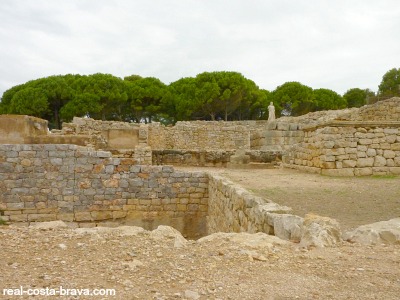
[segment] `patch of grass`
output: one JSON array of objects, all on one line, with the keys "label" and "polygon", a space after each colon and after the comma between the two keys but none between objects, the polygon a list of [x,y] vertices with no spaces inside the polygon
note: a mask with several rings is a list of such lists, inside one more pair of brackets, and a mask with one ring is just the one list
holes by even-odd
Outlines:
[{"label": "patch of grass", "polygon": [[6,225],[7,224],[5,220],[3,220],[0,216],[0,227],[2,225]]}]

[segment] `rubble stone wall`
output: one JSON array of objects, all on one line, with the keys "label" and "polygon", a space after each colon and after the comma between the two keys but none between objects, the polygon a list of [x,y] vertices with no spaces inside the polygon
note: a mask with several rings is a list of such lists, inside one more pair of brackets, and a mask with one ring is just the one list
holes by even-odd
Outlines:
[{"label": "rubble stone wall", "polygon": [[312,172],[321,173],[325,175],[340,176],[385,175],[390,174],[400,174],[400,122],[397,127],[389,126],[384,128],[378,127],[373,127],[367,124],[349,124],[346,126],[315,128],[305,132],[304,141],[294,146],[284,157],[285,166]]},{"label": "rubble stone wall", "polygon": [[149,146],[154,150],[214,150],[234,150],[239,148],[250,149],[250,131],[246,122],[229,122],[194,121],[190,122],[177,122],[175,126],[169,127],[164,126],[158,123],[153,123],[149,124],[148,141]]},{"label": "rubble stone wall", "polygon": [[303,222],[303,218],[290,214],[291,210],[289,207],[281,206],[267,199],[259,197],[221,176],[209,173],[209,198],[207,222],[207,230],[208,234],[219,232],[248,232],[250,233],[263,232],[277,236],[283,239],[299,241],[301,237],[301,230]]},{"label": "rubble stone wall", "polygon": [[76,222],[81,226],[95,226],[103,222],[135,225],[150,229],[162,224],[172,225],[187,236],[204,235],[206,230],[205,219],[208,203],[208,175],[202,172],[183,172],[174,170],[171,166],[147,166],[139,165],[131,158],[112,158],[110,152],[89,150],[86,148],[73,145],[0,145],[0,210],[1,218],[13,222],[29,222],[59,220],[70,222]]},{"label": "rubble stone wall", "polygon": [[400,121],[400,97],[394,97],[387,100],[379,101],[371,105],[364,106],[345,115],[340,118],[341,120],[354,121],[379,121],[383,122],[394,121]]}]

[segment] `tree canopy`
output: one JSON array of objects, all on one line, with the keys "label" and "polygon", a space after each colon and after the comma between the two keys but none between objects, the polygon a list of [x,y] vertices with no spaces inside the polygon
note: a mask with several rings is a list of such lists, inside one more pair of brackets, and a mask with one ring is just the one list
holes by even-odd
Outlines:
[{"label": "tree canopy", "polygon": [[167,85],[154,77],[144,77],[135,74],[121,78],[108,74],[97,73],[90,75],[56,75],[37,79],[12,87],[3,93],[0,104],[0,114],[25,114],[47,119],[51,128],[60,128],[63,121],[69,121],[75,116],[107,120],[118,120],[130,122],[145,122],[160,121],[166,123],[173,123],[177,121],[201,119],[206,120],[251,120],[266,119],[268,115],[268,106],[271,101],[275,104],[277,116],[284,115],[298,116],[313,111],[357,107],[393,96],[400,96],[400,69],[393,68],[384,74],[379,87],[378,97],[369,89],[351,88],[342,96],[331,90],[323,88],[314,89],[299,82],[287,82],[270,91],[258,87],[255,82],[245,77],[241,73],[230,71],[204,72],[192,77],[185,77]]},{"label": "tree canopy", "polygon": [[393,68],[385,73],[379,86],[379,92],[381,96],[387,97],[400,96],[400,68],[396,69],[397,68]]}]

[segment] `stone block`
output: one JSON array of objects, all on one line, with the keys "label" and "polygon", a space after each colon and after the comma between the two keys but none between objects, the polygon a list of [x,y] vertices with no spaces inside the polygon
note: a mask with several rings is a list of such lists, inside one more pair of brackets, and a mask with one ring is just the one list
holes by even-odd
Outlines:
[{"label": "stone block", "polygon": [[376,156],[375,155],[374,162],[373,166],[376,167],[386,166],[386,158],[385,158],[381,156]]},{"label": "stone block", "polygon": [[358,158],[357,161],[356,166],[360,168],[368,167],[372,167],[374,164],[374,158],[370,157],[368,158]]},{"label": "stone block", "polygon": [[347,177],[351,177],[355,175],[353,174],[355,173],[353,168],[342,168],[340,169],[322,169],[321,172],[322,175],[333,176]]},{"label": "stone block", "polygon": [[92,220],[97,221],[111,219],[113,218],[113,215],[111,211],[93,211],[89,213],[91,214]]},{"label": "stone block", "polygon": [[[400,151],[400,143],[393,143],[395,144],[391,144],[391,148],[389,148],[393,151]],[[398,138],[400,139],[400,135]]]},{"label": "stone block", "polygon": [[377,153],[375,149],[373,149],[369,148],[368,150],[367,148],[366,155],[369,157],[373,157],[377,155]]},{"label": "stone block", "polygon": [[372,144],[372,140],[370,139],[359,139],[358,142],[360,145],[368,145]]},{"label": "stone block", "polygon": [[26,214],[19,214],[17,215],[11,215],[9,216],[9,220],[12,222],[27,222],[28,220],[28,215]]},{"label": "stone block", "polygon": [[76,212],[74,213],[75,217],[75,221],[81,222],[82,221],[92,221],[91,213],[89,212]]},{"label": "stone block", "polygon": [[50,214],[45,213],[47,214],[29,214],[28,217],[28,221],[35,222],[40,222],[53,221],[57,220],[57,214],[53,213],[48,213]]},{"label": "stone block", "polygon": [[387,159],[391,159],[396,157],[396,153],[394,151],[390,150],[384,150],[383,157]]},{"label": "stone block", "polygon": [[392,174],[396,175],[400,175],[400,167],[389,167],[389,173]]},{"label": "stone block", "polygon": [[354,160],[343,160],[342,163],[343,168],[354,168],[356,166],[357,162]]}]

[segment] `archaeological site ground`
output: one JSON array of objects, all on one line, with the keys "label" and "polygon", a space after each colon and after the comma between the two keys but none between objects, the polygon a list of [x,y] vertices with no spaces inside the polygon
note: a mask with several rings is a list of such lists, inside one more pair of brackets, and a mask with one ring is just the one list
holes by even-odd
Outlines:
[{"label": "archaeological site ground", "polygon": [[[70,123],[64,123],[61,130],[48,130],[47,121],[27,116],[0,115],[0,287],[0,299],[43,299],[27,295],[13,296],[4,293],[4,289],[60,287],[87,289],[115,289],[115,296],[92,296],[87,299],[399,299],[400,289],[400,98],[393,98],[359,108],[334,111],[321,111],[298,117],[282,117],[272,121],[205,121],[179,122],[171,127],[158,123],[140,124],[77,118]],[[63,299],[85,299],[71,294]]]}]

